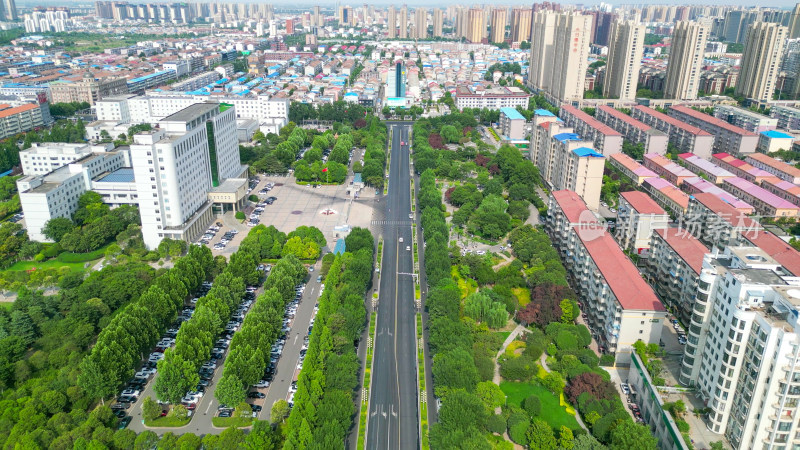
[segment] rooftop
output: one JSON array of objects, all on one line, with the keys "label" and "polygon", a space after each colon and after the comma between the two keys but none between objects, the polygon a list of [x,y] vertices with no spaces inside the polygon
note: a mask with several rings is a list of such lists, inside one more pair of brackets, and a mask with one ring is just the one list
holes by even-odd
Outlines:
[{"label": "rooftop", "polygon": [[548,110],[544,109],[536,109],[534,112],[534,114],[540,116],[544,116],[555,117],[555,114],[554,114]]},{"label": "rooftop", "polygon": [[729,204],[738,210],[746,210],[746,213],[752,213],[753,209],[752,205],[738,198],[723,190],[717,185],[698,176],[686,179],[683,182],[683,186],[688,186],[702,193],[710,193],[718,197],[724,202]]},{"label": "rooftop", "polygon": [[683,153],[678,155],[680,159],[692,164],[705,173],[713,175],[716,177],[734,177],[735,175],[727,170],[716,165],[711,162],[691,153]]},{"label": "rooftop", "polygon": [[584,201],[576,192],[568,190],[553,191],[551,194],[559,206],[569,222],[573,224],[586,223],[599,223],[593,213],[589,210]]},{"label": "rooftop", "polygon": [[731,124],[725,121],[685,106],[676,105],[670,107],[670,110],[676,111],[690,116],[707,123],[718,127],[742,136],[756,136],[756,134]]},{"label": "rooftop", "polygon": [[721,218],[727,221],[732,227],[743,227],[756,230],[761,229],[760,224],[739,211],[731,205],[727,203],[712,193],[698,193],[691,197]]},{"label": "rooftop", "polygon": [[610,136],[621,136],[621,134],[609,126],[601,122],[585,112],[568,104],[565,104],[561,106],[562,111],[566,111],[596,130],[605,135]]},{"label": "rooftop", "polygon": [[581,139],[579,135],[575,133],[571,133],[567,132],[568,133],[560,133],[553,136],[553,138],[554,138],[563,143],[567,141],[574,140],[581,140]]},{"label": "rooftop", "polygon": [[788,201],[783,199],[772,193],[742,178],[736,177],[732,178],[724,179],[724,183],[729,184],[743,191],[764,202],[774,208],[783,209],[799,209],[797,206]]},{"label": "rooftop", "polygon": [[708,248],[706,247],[687,230],[679,228],[668,228],[666,229],[656,229],[655,232],[684,260],[692,269],[695,273],[699,274],[702,268],[703,258],[706,253],[710,253]]},{"label": "rooftop", "polygon": [[[597,109],[603,111],[608,114],[629,124],[640,130],[645,131],[651,130],[653,128],[648,125],[612,107],[605,105],[600,105]],[[663,135],[665,133],[655,130],[659,134]]]},{"label": "rooftop", "polygon": [[500,109],[500,112],[512,120],[526,120],[524,116],[518,111],[514,108],[508,107],[504,107]]},{"label": "rooftop", "polygon": [[20,106],[16,107],[7,109],[0,111],[0,118],[4,118],[13,115],[32,110],[39,108],[39,105],[31,104],[27,104]]},{"label": "rooftop", "polygon": [[752,153],[747,156],[747,159],[753,160],[761,163],[793,177],[800,177],[800,169],[784,162],[775,159],[765,154],[759,153]]},{"label": "rooftop", "polygon": [[581,147],[571,150],[577,155],[580,157],[598,157],[602,159],[603,155],[595,151],[594,149],[586,147]]},{"label": "rooftop", "polygon": [[666,114],[661,113],[649,107],[641,105],[637,105],[632,109],[641,111],[648,115],[652,116],[673,126],[684,130],[692,134],[700,136],[711,136],[711,134],[697,127],[688,124]]},{"label": "rooftop", "polygon": [[770,130],[766,131],[763,131],[760,133],[772,139],[776,138],[791,139],[795,139],[792,135],[775,130]]},{"label": "rooftop", "polygon": [[779,263],[788,271],[796,276],[800,276],[800,253],[783,240],[772,233],[764,230],[749,230],[742,233],[745,238],[768,254]]},{"label": "rooftop", "polygon": [[611,290],[624,309],[631,310],[665,311],[664,306],[656,296],[651,287],[645,282],[637,269],[608,233],[604,231],[585,236],[580,231],[579,227],[575,227],[576,233],[581,241]]},{"label": "rooftop", "polygon": [[94,181],[97,182],[124,182],[131,183],[135,181],[133,168],[120,168],[105,175]]},{"label": "rooftop", "polygon": [[211,111],[219,109],[220,104],[215,102],[204,102],[202,103],[195,103],[177,112],[162,119],[162,121],[173,122],[188,122],[195,119],[199,116]]},{"label": "rooftop", "polygon": [[662,215],[667,214],[660,206],[645,193],[640,191],[628,191],[628,192],[619,193],[631,206],[634,210],[640,214],[658,214]]}]

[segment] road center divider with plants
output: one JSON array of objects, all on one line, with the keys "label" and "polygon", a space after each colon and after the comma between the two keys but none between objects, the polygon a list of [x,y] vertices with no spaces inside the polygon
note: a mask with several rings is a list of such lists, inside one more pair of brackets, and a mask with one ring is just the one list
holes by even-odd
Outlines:
[{"label": "road center divider with plants", "polygon": [[355,413],[354,391],[358,386],[359,363],[355,343],[361,336],[366,321],[365,296],[372,281],[375,242],[371,234],[367,229],[354,228],[345,240],[346,252],[336,256],[325,279],[325,288],[319,300],[319,309],[303,368],[299,374],[297,391],[294,398],[294,405],[287,423],[287,434],[284,449],[304,449],[312,446],[318,448],[342,448]]}]

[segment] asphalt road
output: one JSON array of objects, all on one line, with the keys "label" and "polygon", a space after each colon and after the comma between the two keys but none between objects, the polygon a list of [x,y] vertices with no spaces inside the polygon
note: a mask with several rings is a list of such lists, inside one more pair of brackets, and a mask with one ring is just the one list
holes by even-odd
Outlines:
[{"label": "asphalt road", "polygon": [[385,199],[384,251],[378,309],[376,335],[366,441],[366,447],[370,449],[408,449],[419,448],[419,437],[414,294],[412,253],[405,248],[412,245],[410,210],[409,137],[410,125],[392,124],[392,140],[389,191]]}]

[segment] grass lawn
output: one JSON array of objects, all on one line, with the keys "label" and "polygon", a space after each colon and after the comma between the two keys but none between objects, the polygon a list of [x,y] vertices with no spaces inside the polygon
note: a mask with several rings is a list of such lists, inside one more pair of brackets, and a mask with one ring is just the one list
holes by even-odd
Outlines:
[{"label": "grass lawn", "polygon": [[494,333],[502,337],[502,341],[504,342],[508,337],[511,333],[510,331],[499,331]]},{"label": "grass lawn", "polygon": [[84,265],[88,263],[90,267],[97,263],[99,259],[94,261],[75,263],[63,263],[54,258],[45,262],[23,261],[19,261],[8,268],[7,270],[14,271],[26,271],[34,268],[38,270],[52,268],[68,267],[73,271],[80,271],[84,270]]},{"label": "grass lawn", "polygon": [[522,287],[512,288],[512,292],[518,300],[520,307],[525,307],[530,301],[530,293],[528,288]]},{"label": "grass lawn", "polygon": [[212,423],[215,427],[222,428],[227,428],[232,426],[238,428],[251,426],[254,420],[253,418],[221,417],[212,417]]},{"label": "grass lawn", "polygon": [[11,309],[14,303],[15,302],[0,302],[0,309],[4,309],[9,310]]},{"label": "grass lawn", "polygon": [[183,420],[178,419],[170,415],[162,417],[156,418],[155,420],[149,421],[145,421],[145,425],[149,427],[182,427],[186,425],[190,422],[191,418],[190,417]]},{"label": "grass lawn", "polygon": [[541,411],[540,418],[548,422],[552,428],[557,430],[563,425],[573,430],[577,430],[581,429],[574,416],[570,415],[560,404],[559,399],[549,391],[540,385],[536,384],[521,382],[511,382],[503,381],[500,385],[501,390],[507,395],[507,403],[516,406],[521,406],[522,401],[530,395],[535,395],[540,399],[541,405]]}]

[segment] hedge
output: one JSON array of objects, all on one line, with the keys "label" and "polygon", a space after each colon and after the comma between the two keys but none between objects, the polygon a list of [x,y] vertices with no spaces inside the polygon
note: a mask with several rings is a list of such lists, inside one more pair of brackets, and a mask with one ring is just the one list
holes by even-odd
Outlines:
[{"label": "hedge", "polygon": [[99,259],[103,257],[105,253],[105,247],[91,252],[85,253],[61,252],[57,257],[57,261],[64,263],[75,263],[86,262],[95,260]]}]

